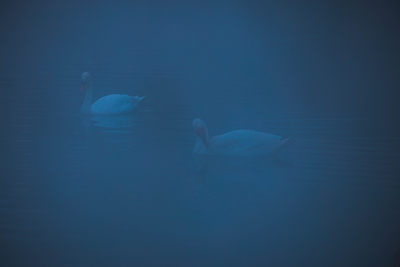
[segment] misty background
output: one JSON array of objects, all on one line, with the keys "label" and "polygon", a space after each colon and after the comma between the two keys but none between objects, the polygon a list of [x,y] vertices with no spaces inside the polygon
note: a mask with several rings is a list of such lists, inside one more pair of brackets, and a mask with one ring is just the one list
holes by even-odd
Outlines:
[{"label": "misty background", "polygon": [[[400,71],[399,4],[395,1],[244,1],[134,1],[130,2],[4,1],[0,10],[0,64],[1,112],[3,117],[0,209],[2,258],[6,266],[185,266],[223,266],[227,265],[282,266],[394,266],[400,260],[398,163],[399,157],[398,95]],[[297,162],[294,169],[269,170],[243,167],[235,170],[217,167],[199,181],[193,182],[190,158],[194,139],[190,123],[196,116],[206,120],[211,136],[242,127],[293,137],[298,142],[287,158]],[[81,101],[80,74],[88,70],[93,76],[96,99],[111,92],[147,96],[142,112],[135,116],[135,127],[127,134],[110,134],[78,119]],[[317,202],[316,210],[308,209]]]}]

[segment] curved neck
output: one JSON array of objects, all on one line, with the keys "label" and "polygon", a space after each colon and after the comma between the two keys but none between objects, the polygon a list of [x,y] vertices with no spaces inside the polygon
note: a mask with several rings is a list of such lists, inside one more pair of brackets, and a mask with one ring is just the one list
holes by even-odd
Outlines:
[{"label": "curved neck", "polygon": [[207,127],[204,124],[204,127],[200,128],[200,129],[197,133],[196,135],[197,137],[198,142],[202,142],[204,145],[204,146],[208,147],[209,146],[209,142],[208,131]]},{"label": "curved neck", "polygon": [[197,136],[196,140],[196,144],[197,143],[204,145],[207,149],[209,146],[209,142],[208,138],[206,139],[199,136]]},{"label": "curved neck", "polygon": [[90,111],[91,106],[93,98],[93,95],[92,88],[91,84],[88,84],[85,90],[85,94],[83,102],[81,106],[81,112],[84,113],[89,113]]}]

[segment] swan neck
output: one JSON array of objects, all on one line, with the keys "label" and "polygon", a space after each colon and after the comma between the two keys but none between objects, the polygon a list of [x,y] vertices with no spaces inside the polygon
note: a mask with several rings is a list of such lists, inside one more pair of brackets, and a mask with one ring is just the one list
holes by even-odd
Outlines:
[{"label": "swan neck", "polygon": [[81,108],[81,112],[84,113],[89,113],[90,111],[91,103],[92,105],[93,95],[92,87],[90,84],[86,87],[84,99]]},{"label": "swan neck", "polygon": [[208,135],[204,135],[206,136],[197,136],[197,141],[198,143],[202,143],[205,147],[209,147],[210,141],[209,143]]}]

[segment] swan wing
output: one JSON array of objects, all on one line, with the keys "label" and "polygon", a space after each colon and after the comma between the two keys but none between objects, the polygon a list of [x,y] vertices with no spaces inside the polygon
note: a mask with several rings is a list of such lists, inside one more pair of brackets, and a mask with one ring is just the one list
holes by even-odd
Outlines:
[{"label": "swan wing", "polygon": [[281,144],[281,137],[276,135],[269,134],[251,130],[236,130],[217,136],[213,137],[211,141],[211,146],[214,153],[219,154],[242,155],[244,156],[249,155],[265,155],[273,153],[278,149]]},{"label": "swan wing", "polygon": [[136,106],[137,105],[137,101],[132,96],[126,95],[115,94],[111,94],[111,95],[104,96],[99,99],[94,103],[92,104],[91,109],[92,113],[99,114],[118,114],[131,112]]}]

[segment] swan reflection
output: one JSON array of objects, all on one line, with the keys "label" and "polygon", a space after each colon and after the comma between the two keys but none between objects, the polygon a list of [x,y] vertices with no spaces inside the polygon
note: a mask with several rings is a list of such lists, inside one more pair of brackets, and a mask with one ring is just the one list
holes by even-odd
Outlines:
[{"label": "swan reflection", "polygon": [[134,116],[134,114],[122,114],[120,115],[101,115],[83,116],[81,117],[84,128],[86,133],[88,133],[90,128],[96,128],[103,131],[107,132],[120,133],[131,133],[139,121],[137,117]]}]

